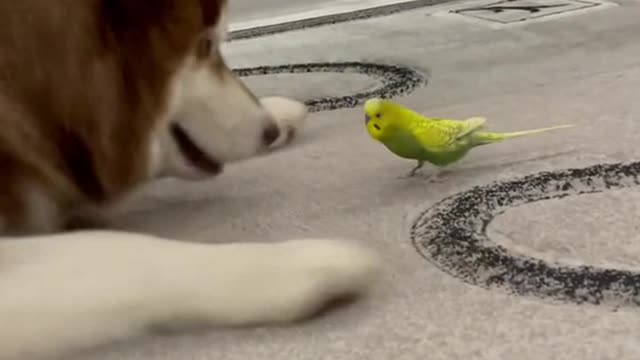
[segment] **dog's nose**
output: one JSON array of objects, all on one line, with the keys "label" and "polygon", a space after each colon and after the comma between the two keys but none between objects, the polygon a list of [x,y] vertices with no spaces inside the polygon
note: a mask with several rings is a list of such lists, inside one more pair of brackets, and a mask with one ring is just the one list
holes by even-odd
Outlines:
[{"label": "dog's nose", "polygon": [[270,125],[266,127],[264,131],[262,136],[264,144],[268,146],[272,144],[280,135],[280,131],[279,127],[274,124],[270,124]]}]

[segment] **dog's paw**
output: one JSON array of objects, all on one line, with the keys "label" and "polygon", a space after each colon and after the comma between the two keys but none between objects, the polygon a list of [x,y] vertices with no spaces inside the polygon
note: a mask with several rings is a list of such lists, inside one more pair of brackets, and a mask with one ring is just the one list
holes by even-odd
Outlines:
[{"label": "dog's paw", "polygon": [[237,257],[233,260],[242,267],[222,275],[228,280],[233,279],[231,288],[225,291],[225,322],[238,325],[261,323],[287,323],[305,319],[318,313],[336,301],[352,299],[365,293],[374,283],[379,270],[379,261],[377,256],[370,251],[347,241],[320,239],[305,239],[259,246],[249,245],[244,249],[255,253],[243,258]]},{"label": "dog's paw", "polygon": [[298,101],[284,97],[274,96],[269,97],[264,97],[260,99],[261,104],[265,107],[275,120],[280,128],[282,134],[269,146],[272,148],[277,148],[287,144],[297,136],[305,125],[308,114],[306,106],[302,103]]},{"label": "dog's paw", "polygon": [[[345,240],[315,239],[292,240],[282,244],[283,265],[286,272],[282,278],[280,296],[281,321],[292,321],[305,318],[313,315],[335,301],[352,298],[361,295],[367,291],[373,284],[379,269],[379,260],[373,252]],[[286,281],[287,276],[291,278]]]}]

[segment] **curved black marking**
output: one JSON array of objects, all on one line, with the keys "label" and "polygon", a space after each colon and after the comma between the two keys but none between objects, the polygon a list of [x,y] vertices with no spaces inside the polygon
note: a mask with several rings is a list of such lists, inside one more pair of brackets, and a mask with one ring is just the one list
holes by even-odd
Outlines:
[{"label": "curved black marking", "polygon": [[262,66],[251,68],[234,69],[235,73],[241,77],[272,74],[289,73],[299,74],[304,73],[317,73],[328,72],[365,74],[381,82],[382,86],[370,91],[342,96],[310,99],[305,101],[310,112],[333,110],[341,108],[353,108],[363,103],[366,99],[374,97],[389,98],[409,94],[416,88],[427,84],[427,77],[410,68],[390,65],[356,62],[340,62],[336,63],[307,63],[271,66]]},{"label": "curved black marking", "polygon": [[351,12],[322,16],[314,18],[287,22],[283,23],[233,31],[229,33],[228,38],[229,41],[259,37],[280,33],[297,30],[334,24],[351,21],[390,15],[423,7],[432,6],[454,0],[415,0],[402,3],[380,6]]},{"label": "curved black marking", "polygon": [[585,266],[573,267],[555,263],[548,263],[542,260],[517,254],[491,241],[486,234],[487,225],[498,215],[513,207],[542,200],[594,193],[640,185],[640,161],[629,164],[597,165],[585,168],[542,173],[510,181],[477,187],[445,199],[421,213],[411,228],[410,237],[417,251],[424,257],[445,272],[468,283],[487,288],[500,288],[518,295],[535,296],[576,303],[604,304],[616,306],[640,306],[640,272]]}]

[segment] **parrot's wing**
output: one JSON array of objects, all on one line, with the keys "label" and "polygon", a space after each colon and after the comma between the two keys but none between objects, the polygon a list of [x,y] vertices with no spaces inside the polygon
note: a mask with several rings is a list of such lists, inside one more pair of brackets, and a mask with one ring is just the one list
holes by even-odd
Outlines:
[{"label": "parrot's wing", "polygon": [[461,138],[483,127],[487,119],[480,117],[474,117],[462,121],[446,119],[429,119],[436,121],[423,122],[419,128],[413,134],[425,148],[431,151],[447,151]]},{"label": "parrot's wing", "polygon": [[483,127],[486,122],[486,118],[482,117],[472,117],[460,122],[461,126],[460,127],[459,132],[455,138],[456,140],[465,136]]}]

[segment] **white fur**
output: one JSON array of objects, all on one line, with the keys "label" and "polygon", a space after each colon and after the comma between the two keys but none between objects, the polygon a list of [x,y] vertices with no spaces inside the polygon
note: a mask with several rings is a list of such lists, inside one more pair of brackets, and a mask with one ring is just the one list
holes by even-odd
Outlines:
[{"label": "white fur", "polygon": [[5,325],[0,328],[0,360],[62,359],[74,351],[143,334],[151,326],[173,327],[194,324],[233,326],[289,322],[310,315],[329,300],[341,295],[357,293],[368,288],[376,269],[377,259],[362,249],[344,241],[315,239],[290,241],[276,244],[240,243],[221,245],[210,245],[180,242],[138,234],[106,232],[81,232],[0,242],[0,250],[3,260],[0,282],[0,317]]},{"label": "white fur", "polygon": [[250,97],[247,90],[238,78],[228,70],[221,74],[214,73],[211,68],[198,64],[193,59],[189,59],[173,81],[169,111],[157,134],[158,139],[152,143],[157,149],[152,149],[160,159],[153,158],[154,173],[189,178],[200,178],[209,174],[203,174],[184,160],[168,131],[171,122],[176,122],[184,129],[200,148],[221,162],[225,163],[245,159],[265,150],[262,140],[262,134],[265,128],[275,122],[268,112]]},{"label": "white fur", "polygon": [[306,124],[306,120],[308,113],[306,106],[302,103],[288,98],[277,96],[265,97],[260,99],[261,104],[270,114],[274,119],[281,130],[280,136],[271,144],[271,148],[276,148],[284,145],[290,141],[297,133],[301,131]]},{"label": "white fur", "polygon": [[219,43],[221,43],[227,40],[228,36],[229,23],[228,20],[228,3],[225,3],[219,17],[217,25],[213,29],[214,34],[217,38]]},{"label": "white fur", "polygon": [[[20,238],[0,238],[0,360],[65,359],[69,354],[88,348],[141,335],[154,326],[177,327],[197,324],[235,326],[289,322],[307,317],[330,301],[343,295],[356,295],[366,290],[373,280],[378,266],[377,258],[365,249],[337,239],[304,239],[272,244],[231,242],[227,239],[217,239],[221,244],[196,244],[132,233],[109,231],[82,231]],[[177,119],[202,148],[219,159],[230,161],[252,156],[261,150],[259,135],[266,123],[273,121],[282,128],[299,131],[307,114],[302,104],[282,98],[262,99],[263,107],[253,103],[237,79],[221,80],[189,61],[176,80],[172,101],[150,151],[151,176],[171,174],[188,177],[193,174],[167,137],[167,122]],[[33,207],[32,219],[45,225],[56,216],[46,200],[35,190],[26,197]]]},{"label": "white fur", "polygon": [[[275,124],[275,120],[267,110],[254,98],[246,87],[224,63],[224,59],[213,53],[210,64],[197,61],[195,57],[188,58],[172,82],[169,105],[160,127],[156,132],[156,140],[152,142],[151,155],[151,173],[160,176],[173,176],[192,179],[198,179],[211,175],[202,172],[183,159],[168,131],[170,122],[176,122],[183,128],[199,147],[212,157],[223,163],[236,161],[248,158],[267,149],[262,140],[263,131],[268,127]],[[221,18],[217,26],[204,33],[218,46],[226,36],[227,24],[225,12],[222,12]]]}]

